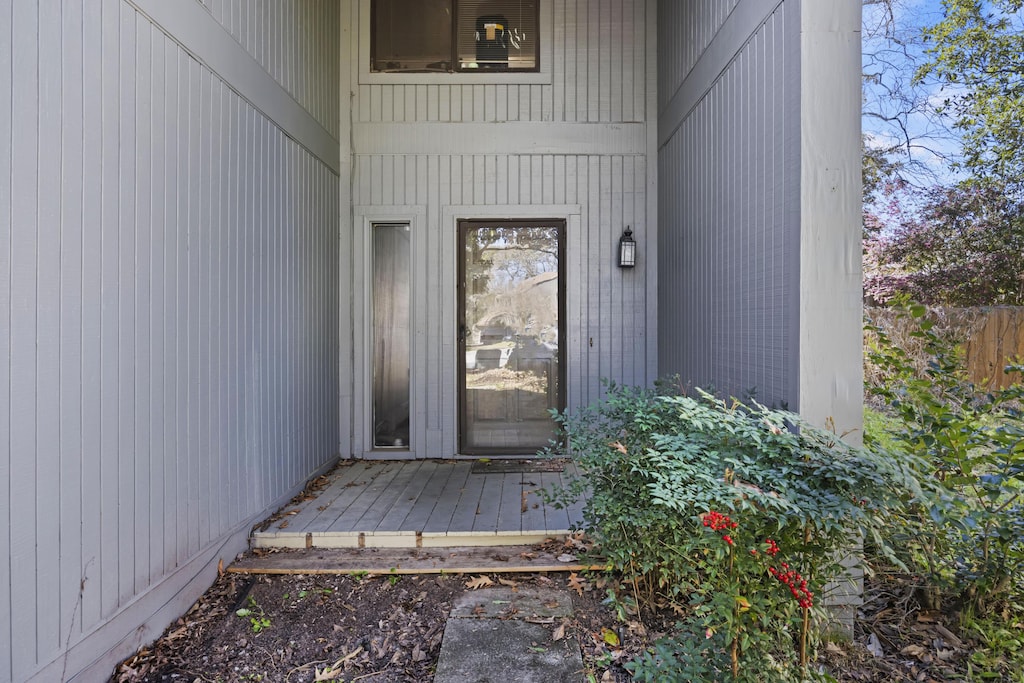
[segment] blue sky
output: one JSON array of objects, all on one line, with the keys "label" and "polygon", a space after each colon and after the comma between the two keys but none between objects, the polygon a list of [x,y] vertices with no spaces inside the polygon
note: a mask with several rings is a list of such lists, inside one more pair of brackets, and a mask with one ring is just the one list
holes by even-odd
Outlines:
[{"label": "blue sky", "polygon": [[[864,4],[864,72],[879,74],[881,83],[866,85],[862,125],[868,144],[885,147],[906,142],[908,137],[913,141],[904,154],[904,160],[913,160],[917,166],[923,183],[952,180],[954,176],[947,157],[957,151],[958,146],[947,129],[937,124],[936,119],[928,113],[944,94],[936,87],[911,88],[910,82],[915,66],[924,57],[918,38],[923,27],[936,23],[942,16],[941,0],[894,0],[896,37],[904,40],[906,52],[892,46],[881,35],[881,26],[886,16],[877,4]],[[892,93],[911,94],[913,100],[907,103]],[[886,121],[886,116],[897,120]]]}]

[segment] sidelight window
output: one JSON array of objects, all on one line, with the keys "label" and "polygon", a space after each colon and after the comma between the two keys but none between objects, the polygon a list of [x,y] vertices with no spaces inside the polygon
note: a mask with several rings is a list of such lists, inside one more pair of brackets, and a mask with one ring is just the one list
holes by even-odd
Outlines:
[{"label": "sidelight window", "polygon": [[374,447],[407,449],[409,444],[410,408],[410,226],[404,224],[374,224],[372,228],[372,266],[373,284],[372,313],[373,425]]}]

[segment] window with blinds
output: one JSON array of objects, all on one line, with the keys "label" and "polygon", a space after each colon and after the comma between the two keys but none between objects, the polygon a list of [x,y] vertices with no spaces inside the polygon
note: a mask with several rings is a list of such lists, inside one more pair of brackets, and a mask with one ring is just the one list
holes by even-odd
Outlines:
[{"label": "window with blinds", "polygon": [[486,71],[509,72],[534,72],[539,70],[539,0],[373,0],[371,60],[372,70],[378,72],[465,72]]}]

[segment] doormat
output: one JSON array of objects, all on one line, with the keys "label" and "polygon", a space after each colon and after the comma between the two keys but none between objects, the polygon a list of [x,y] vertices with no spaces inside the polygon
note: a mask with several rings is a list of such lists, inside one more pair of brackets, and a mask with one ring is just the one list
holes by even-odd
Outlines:
[{"label": "doormat", "polygon": [[555,460],[538,459],[534,460],[482,460],[474,461],[471,468],[471,474],[478,474],[499,473],[503,474],[512,473],[560,473],[564,472],[566,461],[561,459]]}]

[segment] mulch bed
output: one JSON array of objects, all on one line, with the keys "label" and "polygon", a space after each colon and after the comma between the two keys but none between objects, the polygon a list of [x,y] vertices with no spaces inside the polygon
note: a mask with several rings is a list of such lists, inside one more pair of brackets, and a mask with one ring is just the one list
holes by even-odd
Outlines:
[{"label": "mulch bed", "polygon": [[[453,600],[459,594],[490,585],[556,587],[572,593],[575,615],[570,621],[550,624],[553,639],[574,634],[583,647],[586,672],[602,683],[630,681],[620,665],[642,650],[673,621],[671,614],[624,625],[604,601],[608,588],[601,576],[563,572],[542,574],[330,576],[318,575],[260,576],[224,573],[203,597],[156,642],[121,664],[111,680],[117,683],[158,682],[269,681],[287,683],[327,680],[381,682],[432,681],[447,615]],[[853,642],[827,643],[818,662],[841,681],[931,681],[964,680],[973,646],[942,614],[919,609],[908,577],[889,576],[870,581]],[[556,552],[561,544],[551,541],[543,550]]]}]

